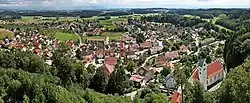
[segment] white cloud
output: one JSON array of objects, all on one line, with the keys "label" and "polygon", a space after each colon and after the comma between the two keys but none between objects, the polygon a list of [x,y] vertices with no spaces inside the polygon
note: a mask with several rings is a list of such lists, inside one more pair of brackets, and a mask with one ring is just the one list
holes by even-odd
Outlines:
[{"label": "white cloud", "polygon": [[0,5],[8,6],[9,5],[16,5],[14,6],[21,5],[27,5],[40,6],[47,5],[64,7],[64,6],[68,7],[81,6],[86,6],[96,5],[106,7],[179,7],[185,8],[188,7],[195,7],[199,8],[210,7],[250,7],[250,0],[0,0]]}]

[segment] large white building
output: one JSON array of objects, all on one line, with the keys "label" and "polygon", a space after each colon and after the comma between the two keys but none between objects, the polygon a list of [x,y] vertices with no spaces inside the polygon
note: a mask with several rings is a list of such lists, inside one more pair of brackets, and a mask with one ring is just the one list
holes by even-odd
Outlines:
[{"label": "large white building", "polygon": [[224,69],[223,64],[221,59],[218,59],[213,62],[209,64],[207,64],[206,65],[205,60],[200,60],[199,64],[198,65],[194,70],[192,74],[192,78],[193,80],[197,80],[203,85],[206,90],[207,90],[207,87],[212,85],[223,79],[224,75]]}]

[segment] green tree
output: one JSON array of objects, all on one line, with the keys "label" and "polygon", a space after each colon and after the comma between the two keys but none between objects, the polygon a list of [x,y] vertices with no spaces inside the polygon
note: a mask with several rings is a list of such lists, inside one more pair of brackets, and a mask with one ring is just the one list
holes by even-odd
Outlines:
[{"label": "green tree", "polygon": [[88,73],[93,74],[94,74],[96,66],[95,68],[95,65],[91,64],[90,65],[89,64],[87,68],[86,68],[88,72]]},{"label": "green tree", "polygon": [[162,52],[168,52],[169,51],[169,47],[168,46],[164,46],[164,49],[163,47]]},{"label": "green tree", "polygon": [[163,68],[163,69],[160,73],[161,75],[166,77],[171,71],[171,69],[169,68]]},{"label": "green tree", "polygon": [[226,79],[225,79],[221,85],[221,86],[217,92],[218,96],[217,95],[219,102],[236,103],[246,103],[250,101],[250,90],[249,92],[250,84],[250,79],[249,81],[250,75],[250,69],[249,71],[250,64],[250,60],[246,60],[245,63],[237,67],[229,72]]},{"label": "green tree", "polygon": [[182,68],[181,70],[179,67],[177,67],[174,72],[174,78],[176,82],[178,88],[179,85],[181,88],[182,94],[182,98],[184,94],[183,89],[184,86],[187,80],[186,81],[186,76]]},{"label": "green tree", "polygon": [[207,56],[206,59],[206,63],[208,64],[212,62],[212,60],[210,56]]},{"label": "green tree", "polygon": [[90,88],[91,88],[98,92],[105,92],[107,88],[108,84],[108,77],[105,73],[104,71],[104,67],[103,66],[97,69],[95,74],[92,80],[91,81]]},{"label": "green tree", "polygon": [[136,65],[133,61],[129,61],[127,64],[126,69],[128,71],[132,74],[136,67]]},{"label": "green tree", "polygon": [[150,93],[146,95],[145,98],[145,103],[167,103],[168,99],[167,101],[167,96],[166,95],[162,93],[157,93],[159,94],[155,93]]},{"label": "green tree", "polygon": [[126,88],[128,88],[128,85],[129,79],[126,74],[124,68],[118,68],[120,69],[116,69],[111,75],[108,82],[108,86],[107,91],[109,93],[113,93],[111,94],[117,93],[121,95],[124,93]]},{"label": "green tree", "polygon": [[193,85],[194,85],[193,91],[192,95],[193,93],[193,98],[192,103],[204,103],[204,98],[205,100],[204,95],[204,89],[202,85],[197,81],[195,81]]}]

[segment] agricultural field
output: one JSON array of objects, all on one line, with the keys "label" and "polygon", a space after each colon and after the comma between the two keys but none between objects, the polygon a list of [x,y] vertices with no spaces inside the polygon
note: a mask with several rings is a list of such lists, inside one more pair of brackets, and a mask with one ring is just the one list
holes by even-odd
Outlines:
[{"label": "agricultural field", "polygon": [[110,40],[115,40],[122,36],[122,32],[103,32],[105,33],[101,33],[103,34],[99,36],[84,36],[83,39],[102,39],[106,36],[108,36]]},{"label": "agricultural field", "polygon": [[[215,17],[212,19],[201,19],[206,21],[209,22],[210,22],[216,26],[220,28],[218,29],[224,29],[229,31],[233,31],[220,25],[215,24],[218,19],[219,21],[220,17]],[[184,15],[184,17],[195,18],[201,18],[199,16],[189,15]]]},{"label": "agricultural field", "polygon": [[184,15],[184,17],[193,18],[201,18],[199,16],[189,15]]},{"label": "agricultural field", "polygon": [[49,17],[35,16],[22,16],[22,18],[18,20],[20,21],[18,22],[31,23],[38,23],[45,22],[60,21],[73,21],[81,18],[77,17]]},{"label": "agricultural field", "polygon": [[15,28],[20,28],[21,30],[32,29],[36,29],[36,27],[32,26],[21,25],[9,24],[0,24],[0,27],[8,29]]},{"label": "agricultural field", "polygon": [[223,26],[215,24],[218,19],[219,21],[220,17],[214,17],[215,18],[209,20],[212,20],[212,24],[214,24],[221,29],[226,29],[224,30],[233,31]]},{"label": "agricultural field", "polygon": [[11,37],[15,34],[13,32],[3,29],[0,28],[0,40],[4,39],[6,37]]},{"label": "agricultural field", "polygon": [[72,40],[77,41],[79,39],[78,35],[71,33],[69,33],[57,32],[55,36],[55,38],[61,41]]}]

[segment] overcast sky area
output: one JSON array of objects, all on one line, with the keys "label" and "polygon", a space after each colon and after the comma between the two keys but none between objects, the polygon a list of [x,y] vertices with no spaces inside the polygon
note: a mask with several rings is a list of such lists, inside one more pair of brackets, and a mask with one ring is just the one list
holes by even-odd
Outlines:
[{"label": "overcast sky area", "polygon": [[0,8],[10,8],[31,9],[80,9],[89,9],[97,7],[100,8],[249,8],[250,6],[250,0],[0,0]]}]

